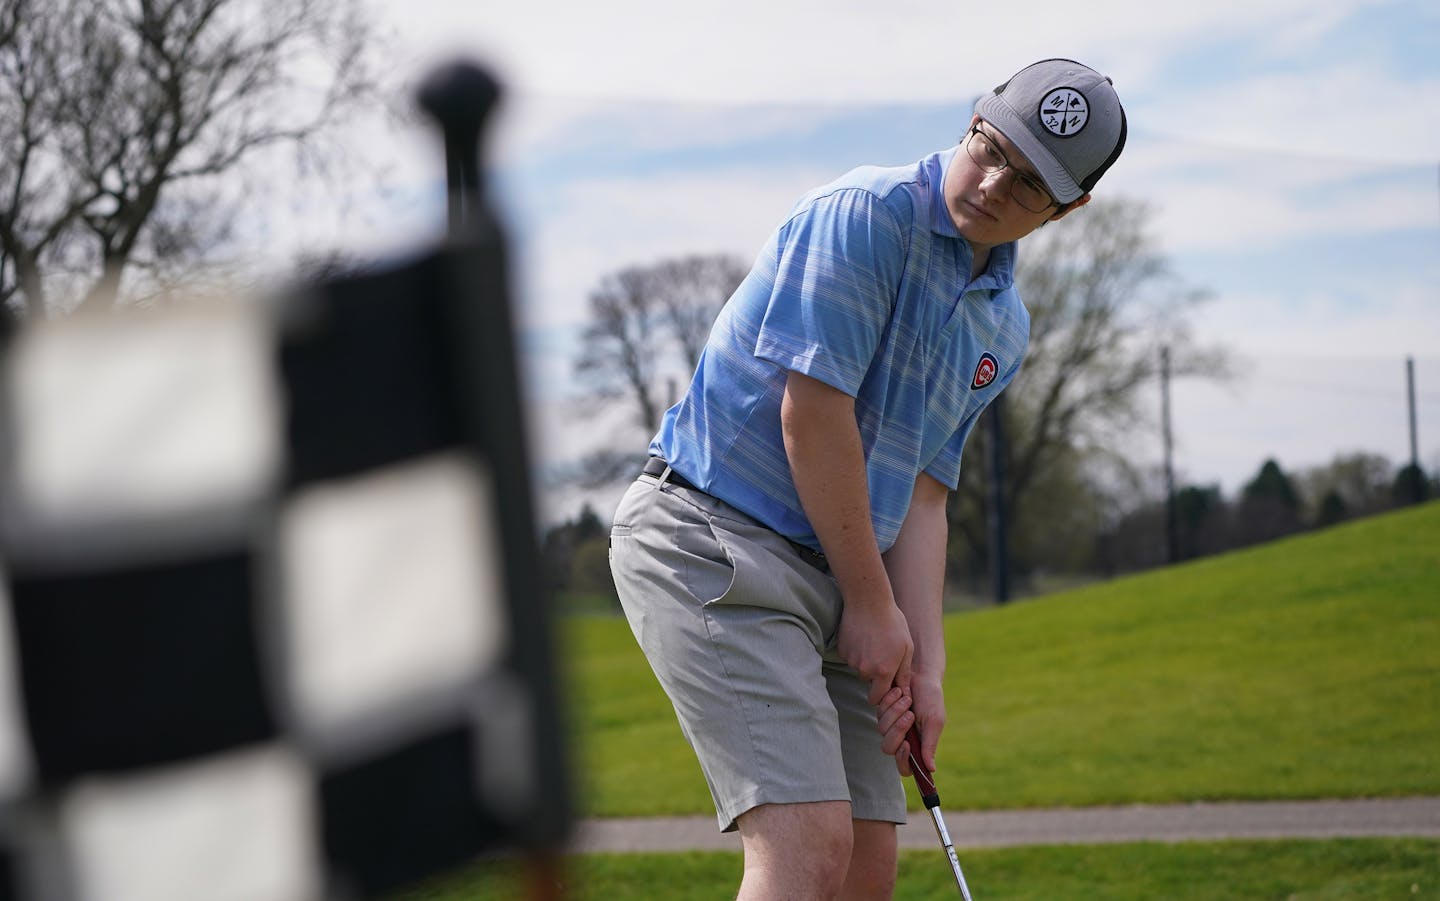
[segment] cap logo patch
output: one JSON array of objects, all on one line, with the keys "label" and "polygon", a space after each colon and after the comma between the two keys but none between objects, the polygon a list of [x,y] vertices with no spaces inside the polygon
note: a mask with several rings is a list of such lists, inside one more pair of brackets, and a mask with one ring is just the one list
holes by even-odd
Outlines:
[{"label": "cap logo patch", "polygon": [[1071,87],[1054,89],[1041,101],[1039,113],[1041,122],[1048,132],[1058,137],[1071,137],[1083,130],[1088,121],[1088,102],[1083,94]]},{"label": "cap logo patch", "polygon": [[978,390],[990,384],[996,377],[998,373],[998,360],[990,353],[985,351],[982,355],[972,378],[971,389]]}]

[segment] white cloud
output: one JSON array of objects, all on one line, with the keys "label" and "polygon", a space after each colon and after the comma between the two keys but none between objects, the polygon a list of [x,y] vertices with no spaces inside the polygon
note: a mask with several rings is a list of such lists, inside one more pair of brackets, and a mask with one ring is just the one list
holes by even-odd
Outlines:
[{"label": "white cloud", "polygon": [[1145,129],[1198,142],[1228,145],[1233,153],[1264,152],[1313,155],[1319,158],[1394,163],[1431,163],[1440,158],[1440,124],[1435,117],[1419,113],[1440,88],[1440,77],[1401,77],[1380,58],[1340,63],[1317,58],[1290,63],[1283,71],[1228,82],[1223,71],[1199,83],[1167,85],[1164,98],[1148,103],[1132,117]]},{"label": "white cloud", "polygon": [[520,249],[522,262],[533,272],[526,321],[532,328],[572,324],[583,315],[585,297],[603,275],[628,265],[647,264],[671,257],[696,253],[732,253],[749,262],[761,248],[765,239],[803,192],[839,174],[801,169],[758,169],[724,167],[695,172],[649,176],[639,175],[577,182],[572,188],[552,198],[543,215],[534,218],[527,244]]},{"label": "white cloud", "polygon": [[[723,4],[678,4],[639,0],[591,4],[544,0],[508,4],[435,0],[372,0],[383,17],[395,23],[409,49],[397,64],[416,67],[445,56],[465,52],[490,62],[524,102],[541,97],[667,100],[685,103],[840,103],[957,101],[972,97],[1032,60],[1061,54],[1078,58],[1112,75],[1147,127],[1190,133],[1199,128],[1284,143],[1324,132],[1316,127],[1376,108],[1403,113],[1426,86],[1394,77],[1386,60],[1336,59],[1331,49],[1338,24],[1383,4],[1368,0],[1338,0],[1317,6],[1308,0],[1218,0],[1206,3],[1160,4],[1113,0],[1092,3],[1079,15],[1072,4],[1046,0],[1026,4],[1023,17],[1005,5],[896,0],[882,4],[861,0],[736,0]],[[1209,69],[1188,85],[1162,81],[1176,59],[1215,45]],[[1230,84],[1237,59],[1262,60],[1286,75]],[[1422,130],[1426,116],[1404,116]]]},{"label": "white cloud", "polygon": [[[1368,242],[1435,225],[1434,161],[1440,160],[1440,118],[1423,113],[1440,84],[1433,61],[1393,58],[1378,32],[1367,41],[1348,41],[1337,26],[1370,13],[1407,12],[1416,28],[1434,28],[1435,12],[1376,0],[1225,0],[1185,4],[1100,0],[1083,10],[1051,0],[1015,8],[922,0],[735,0],[726,4],[681,5],[635,0],[590,4],[543,0],[507,4],[451,0],[372,0],[401,33],[406,49],[393,60],[396,72],[421,72],[429,61],[460,51],[491,63],[510,91],[495,130],[491,161],[526,178],[513,201],[520,316],[539,344],[529,358],[543,455],[554,460],[628,433],[622,421],[580,421],[559,401],[586,295],[607,271],[682,253],[721,251],[751,257],[800,194],[841,172],[827,161],[773,163],[758,149],[749,166],[720,156],[720,148],[812,131],[831,115],[881,103],[965,103],[1032,59],[1073,55],[1113,76],[1130,113],[1133,142],[1099,193],[1144,197],[1157,205],[1156,233],[1167,255],[1255,261],[1257,249],[1294,260],[1296,241],[1346,239],[1355,250],[1353,261],[1319,260],[1343,275],[1328,289],[1275,265],[1238,291],[1231,284],[1197,319],[1202,337],[1228,343],[1256,360],[1235,392],[1204,385],[1177,385],[1177,434],[1182,471],[1198,481],[1220,477],[1233,489],[1272,454],[1288,468],[1325,462],[1342,449],[1370,449],[1398,460],[1404,445],[1388,395],[1315,391],[1286,383],[1341,384],[1372,368],[1391,389],[1406,353],[1426,355],[1428,372],[1440,372],[1440,317],[1433,315],[1435,267],[1423,261],[1367,272]],[[621,149],[631,161],[697,153],[692,166],[642,172],[594,167],[589,154]]]},{"label": "white cloud", "polygon": [[[1034,59],[1057,55],[1075,56],[1114,77],[1139,129],[1263,148],[1333,153],[1352,129],[1374,142],[1367,151],[1410,162],[1440,157],[1440,128],[1435,117],[1417,114],[1440,81],[1399,74],[1389,55],[1336,34],[1342,22],[1387,4],[1373,0],[1338,0],[1318,6],[1308,0],[1240,0],[1164,5],[1117,0],[1093,3],[1079,16],[1072,4],[1043,0],[1027,4],[1023,22],[1011,7],[901,0],[881,4],[856,0],[747,0],[703,5],[621,0],[597,5],[545,0],[509,4],[436,0],[371,0],[400,36],[395,69],[413,72],[456,53],[476,56],[493,66],[521,106],[544,100],[665,100],[694,106],[700,122],[709,103],[787,104],[793,103],[956,102],[975,96]],[[1178,84],[1167,77],[1177,59],[1197,53],[1200,69]],[[1420,27],[1434,26],[1423,10],[1415,10]],[[649,139],[643,126],[632,133],[635,140]]]},{"label": "white cloud", "polygon": [[1058,0],[1028,3],[1022,16],[1009,6],[900,0],[879,4],[863,0],[735,0],[722,4],[677,4],[646,0],[616,0],[603,4],[576,4],[563,0],[532,0],[524,4],[460,3],[449,0],[407,0],[403,5],[376,1],[379,9],[392,15],[403,7],[404,25],[421,57],[473,50],[490,59],[526,92],[577,96],[769,102],[792,99],[817,101],[932,100],[968,96],[1034,59],[1063,54],[1144,77],[1176,50],[1210,38],[1262,35],[1301,44],[1364,1],[1332,2],[1319,14],[1308,0],[1223,0],[1202,4],[1142,4],[1129,0],[1092,3],[1082,11]]},{"label": "white cloud", "polygon": [[1297,239],[1330,236],[1348,237],[1358,243],[1369,236],[1390,234],[1402,229],[1429,228],[1435,221],[1435,171],[1429,167],[1391,164],[1371,159],[1351,159],[1249,149],[1206,142],[1141,137],[1134,141],[1097,193],[1097,198],[1117,194],[1148,199],[1157,209],[1157,229],[1168,252],[1240,250],[1280,246]]},{"label": "white cloud", "polygon": [[1249,355],[1297,354],[1326,355],[1337,361],[1357,357],[1402,359],[1407,355],[1440,355],[1440,318],[1434,314],[1434,300],[1427,285],[1401,281],[1389,286],[1376,283],[1370,296],[1357,295],[1342,287],[1332,292],[1297,295],[1277,293],[1277,289],[1228,294],[1211,300],[1196,318],[1197,334],[1204,340],[1222,343]]},{"label": "white cloud", "polygon": [[1179,184],[1165,195],[1156,226],[1170,252],[1265,249],[1277,247],[1301,238],[1321,236],[1349,236],[1357,240],[1399,229],[1424,227],[1435,210],[1423,210],[1414,193],[1402,185],[1367,191],[1343,185],[1325,187],[1325,202],[1314,202],[1255,186],[1252,178],[1246,181]]}]

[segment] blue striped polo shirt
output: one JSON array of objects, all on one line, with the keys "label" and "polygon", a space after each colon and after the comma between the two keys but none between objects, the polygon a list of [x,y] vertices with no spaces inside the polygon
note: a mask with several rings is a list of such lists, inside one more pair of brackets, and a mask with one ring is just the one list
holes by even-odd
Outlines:
[{"label": "blue striped polo shirt", "polygon": [[1014,243],[993,249],[985,273],[970,282],[972,252],[948,213],[943,194],[944,172],[958,148],[950,148],[905,167],[857,169],[805,196],[770,238],[745,279],[719,314],[685,396],[666,413],[649,449],[694,484],[795,541],[820,547],[796,494],[782,437],[779,409],[788,371],[796,370],[853,396],[865,456],[873,525],[882,552],[893,543],[908,510],[916,477],[922,471],[954,489],[958,482],[962,449],[981,412],[1017,373],[1028,340],[1029,316],[1013,287]]}]

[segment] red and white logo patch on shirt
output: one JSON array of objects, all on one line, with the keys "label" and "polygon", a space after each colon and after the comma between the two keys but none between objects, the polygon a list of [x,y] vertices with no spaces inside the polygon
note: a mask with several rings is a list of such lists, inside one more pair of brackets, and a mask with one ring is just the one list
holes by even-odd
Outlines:
[{"label": "red and white logo patch on shirt", "polygon": [[976,390],[983,388],[992,382],[998,374],[998,361],[990,352],[983,353],[974,373],[970,388]]}]

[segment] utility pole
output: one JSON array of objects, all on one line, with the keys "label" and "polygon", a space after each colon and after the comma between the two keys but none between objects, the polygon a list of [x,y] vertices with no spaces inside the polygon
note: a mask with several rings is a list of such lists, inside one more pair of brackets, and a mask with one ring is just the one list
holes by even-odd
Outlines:
[{"label": "utility pole", "polygon": [[1163,346],[1160,355],[1161,362],[1162,428],[1164,465],[1164,474],[1166,497],[1165,509],[1166,519],[1166,546],[1167,562],[1172,563],[1178,562],[1178,527],[1174,477],[1170,395],[1170,359],[1168,346]]},{"label": "utility pole", "polygon": [[993,400],[988,411],[990,438],[990,485],[988,494],[990,562],[994,597],[997,604],[1007,603],[1010,594],[1008,569],[1009,565],[1004,484],[1004,438],[1001,413],[1004,398],[1002,394]]},{"label": "utility pole", "polygon": [[1410,454],[1410,465],[1418,471],[1419,465],[1415,382],[1413,357],[1407,357],[1406,363],[1407,383],[1407,395],[1409,426]]},{"label": "utility pole", "polygon": [[1428,498],[1429,486],[1427,478],[1419,463],[1414,362],[1413,357],[1406,357],[1407,398],[1410,450],[1410,462],[1400,471],[1395,488],[1395,499],[1397,503],[1404,504],[1420,503]]}]

